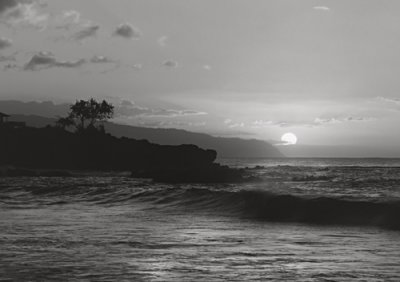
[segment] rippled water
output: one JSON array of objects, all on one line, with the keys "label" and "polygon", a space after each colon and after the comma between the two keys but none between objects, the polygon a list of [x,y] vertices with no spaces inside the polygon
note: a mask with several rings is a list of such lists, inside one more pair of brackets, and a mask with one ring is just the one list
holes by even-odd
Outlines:
[{"label": "rippled water", "polygon": [[[363,166],[345,166],[340,164],[321,166],[279,164],[269,165],[264,161],[265,168],[248,172],[263,176],[263,182],[243,185],[166,185],[122,177],[30,178],[0,178],[0,280],[29,281],[64,280],[77,281],[211,281],[281,280],[316,281],[400,281],[400,231],[391,225],[378,224],[384,215],[398,222],[396,204],[399,200],[400,169],[393,165],[378,166],[367,163]],[[320,209],[320,201],[326,205],[332,203],[350,205],[348,212],[353,218],[334,216],[335,222],[329,224],[319,221],[331,218],[328,214],[314,215],[315,209]],[[369,221],[357,213],[359,208],[373,217],[378,215],[378,219]],[[294,217],[290,210],[302,212],[308,208],[312,213]],[[285,208],[272,207],[276,203]]]}]

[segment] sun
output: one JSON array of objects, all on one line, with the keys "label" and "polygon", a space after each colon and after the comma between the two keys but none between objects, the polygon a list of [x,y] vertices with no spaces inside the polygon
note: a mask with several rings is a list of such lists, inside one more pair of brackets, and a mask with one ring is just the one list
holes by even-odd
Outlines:
[{"label": "sun", "polygon": [[298,140],[296,135],[292,133],[286,133],[282,135],[281,140],[281,141],[285,143],[284,145],[295,145],[297,143],[297,139]]}]

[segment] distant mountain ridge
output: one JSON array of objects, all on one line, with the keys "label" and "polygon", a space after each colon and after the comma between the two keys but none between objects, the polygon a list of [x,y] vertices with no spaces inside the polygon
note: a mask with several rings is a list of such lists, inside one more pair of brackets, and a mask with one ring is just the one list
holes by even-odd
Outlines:
[{"label": "distant mountain ridge", "polygon": [[69,109],[69,104],[55,104],[51,101],[39,102],[33,101],[29,102],[25,102],[14,100],[2,100],[0,103],[0,112],[9,113],[7,114],[33,115],[54,118],[58,116],[65,116]]},{"label": "distant mountain ridge", "polygon": [[127,137],[137,139],[146,139],[154,143],[165,145],[193,144],[203,148],[212,149],[217,151],[219,157],[234,158],[234,157],[241,158],[265,158],[272,157],[272,158],[285,157],[282,153],[272,145],[264,141],[253,139],[230,138],[220,137],[216,137],[206,134],[200,133],[196,133],[178,129],[171,129],[135,127],[126,125],[122,125],[111,123],[105,125],[107,132],[118,137],[126,136]]},{"label": "distant mountain ridge", "polygon": [[[137,127],[112,123],[109,122],[104,125],[107,132],[117,137],[126,137],[140,140],[145,139],[152,143],[163,145],[170,145],[193,144],[205,149],[217,150],[218,157],[227,158],[238,158],[242,157],[247,158],[274,158],[285,157],[274,146],[264,141],[253,139],[228,138],[216,137],[201,133],[196,133],[178,129],[169,129],[153,128]],[[37,127],[43,127],[47,125],[54,125],[56,119],[43,117],[34,115],[11,115],[10,120],[25,122],[28,126]]]},{"label": "distant mountain ridge", "polygon": [[[202,133],[196,133],[179,129],[150,128],[125,125],[110,122],[105,124],[106,131],[111,134],[117,137],[126,137],[136,139],[145,139],[150,142],[162,145],[170,145],[193,144],[205,149],[209,149],[216,150],[219,158],[276,158],[285,157],[278,149],[266,141],[251,139],[216,137]],[[0,111],[11,115],[10,120],[24,122],[29,126],[36,127],[43,127],[47,125],[54,125],[57,116],[65,116],[69,108],[67,104],[57,105],[51,102],[30,102],[26,103],[18,101],[0,101]]]}]

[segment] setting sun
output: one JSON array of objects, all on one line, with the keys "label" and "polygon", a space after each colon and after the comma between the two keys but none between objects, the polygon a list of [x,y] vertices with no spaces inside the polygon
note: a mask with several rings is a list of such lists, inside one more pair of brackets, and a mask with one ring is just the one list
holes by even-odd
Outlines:
[{"label": "setting sun", "polygon": [[285,145],[295,145],[297,143],[297,139],[298,140],[296,135],[292,133],[286,133],[282,135],[281,140],[283,142],[285,142]]}]

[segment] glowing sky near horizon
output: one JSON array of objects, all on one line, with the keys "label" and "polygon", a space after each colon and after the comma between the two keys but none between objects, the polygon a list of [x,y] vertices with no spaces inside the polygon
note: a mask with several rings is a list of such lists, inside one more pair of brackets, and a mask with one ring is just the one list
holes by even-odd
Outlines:
[{"label": "glowing sky near horizon", "polygon": [[0,99],[34,100],[62,102],[71,102],[78,98],[107,98],[122,108],[115,121],[136,125],[159,127],[174,127],[217,135],[278,140],[286,132],[294,132],[299,138],[299,144],[330,145],[361,145],[373,148],[392,148],[393,152],[400,152],[400,133],[398,129],[400,118],[400,55],[400,1],[394,0],[313,1],[279,0],[264,1],[216,0],[141,0],[68,0],[34,1],[0,0]]}]

